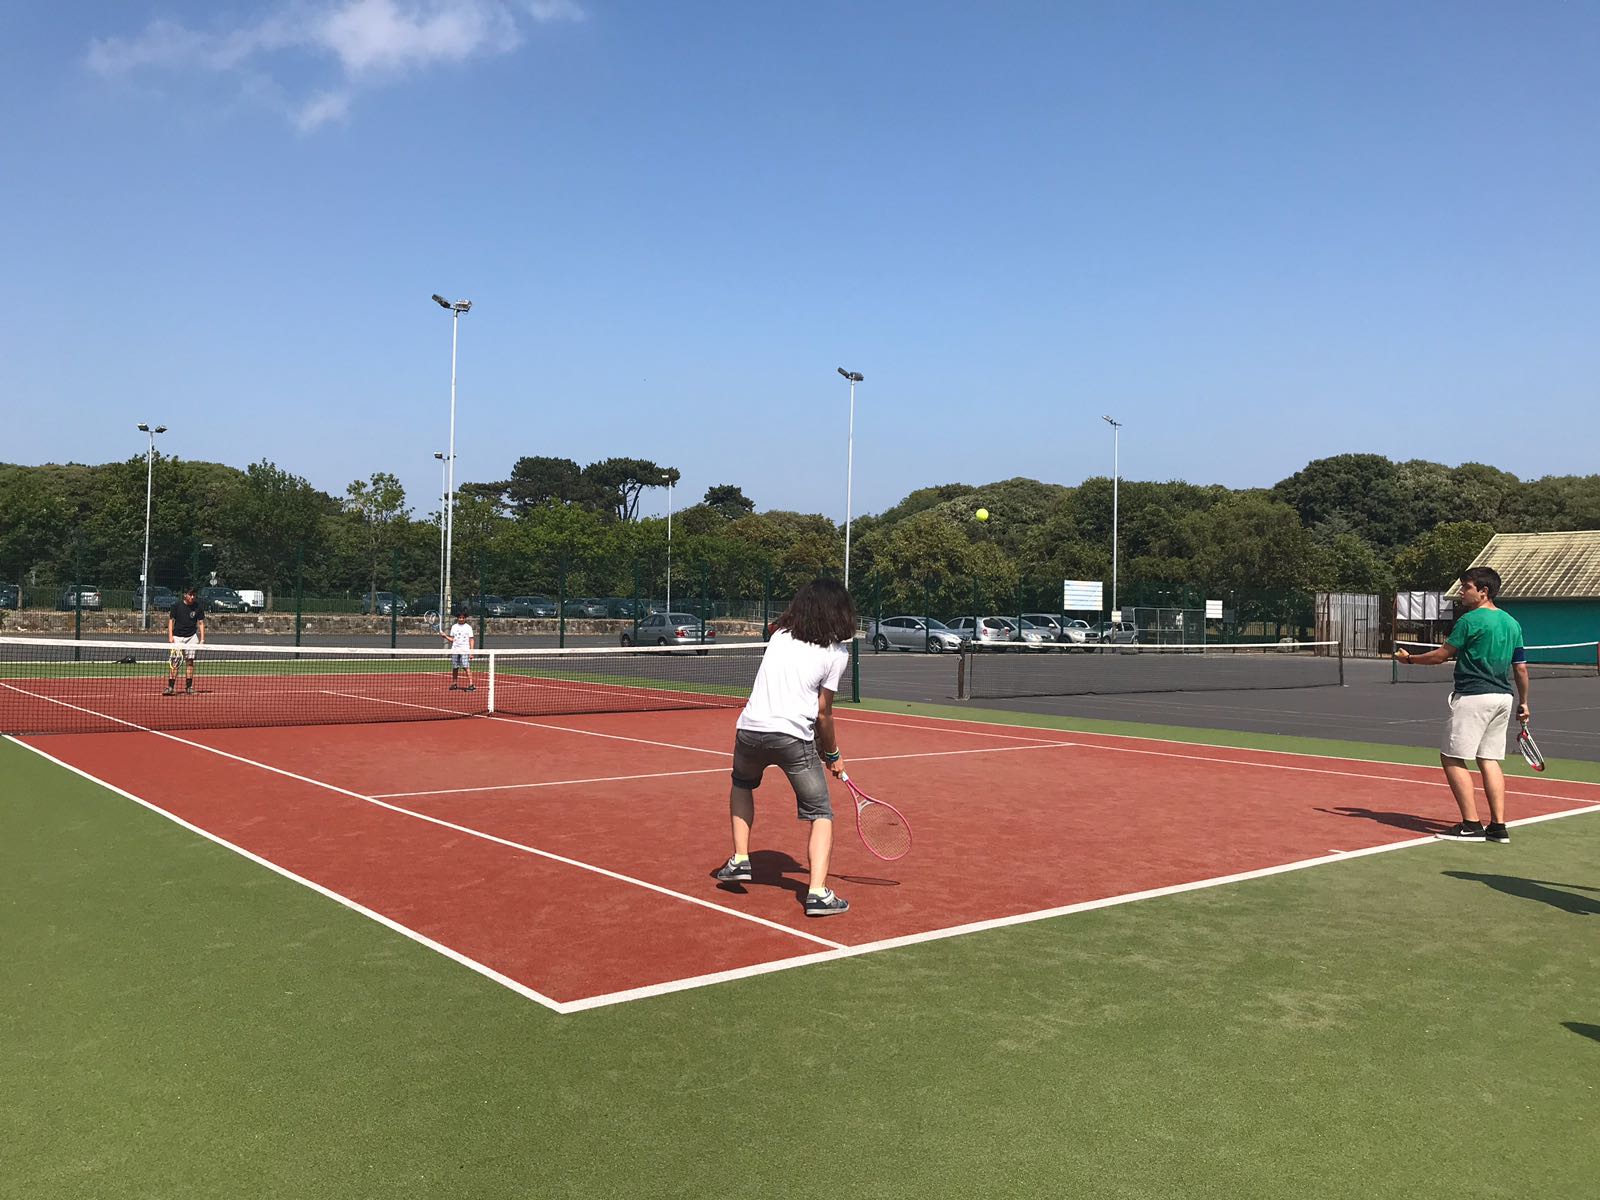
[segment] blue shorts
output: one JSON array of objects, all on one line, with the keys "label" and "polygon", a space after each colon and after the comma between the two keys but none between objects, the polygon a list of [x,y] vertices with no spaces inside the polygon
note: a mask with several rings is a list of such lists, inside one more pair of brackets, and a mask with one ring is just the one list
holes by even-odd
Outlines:
[{"label": "blue shorts", "polygon": [[826,773],[814,741],[803,740],[787,734],[737,730],[733,759],[732,782],[737,787],[753,790],[759,787],[765,768],[775,765],[784,771],[795,791],[798,818],[808,821],[833,818]]},{"label": "blue shorts", "polygon": [[470,669],[470,654],[453,654],[451,657],[451,664],[453,669],[458,668]]}]

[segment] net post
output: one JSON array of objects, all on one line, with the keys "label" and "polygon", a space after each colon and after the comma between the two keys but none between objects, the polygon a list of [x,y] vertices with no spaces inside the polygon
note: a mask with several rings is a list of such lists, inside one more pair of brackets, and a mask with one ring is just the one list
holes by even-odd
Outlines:
[{"label": "net post", "polygon": [[302,644],[303,609],[304,591],[303,585],[304,567],[304,543],[299,543],[296,549],[296,569],[294,632],[294,645],[298,647]]},{"label": "net post", "polygon": [[957,658],[957,672],[956,697],[959,701],[968,699],[969,679],[969,661],[973,651],[970,643],[959,651]]},{"label": "net post", "polygon": [[490,715],[495,714],[496,708],[497,662],[498,651],[489,650],[484,652],[488,658],[487,675],[487,689],[486,712]]},{"label": "net post", "polygon": [[860,685],[859,636],[852,635],[850,645],[851,673],[851,702],[860,703],[861,698]]},{"label": "net post", "polygon": [[1338,661],[1338,682],[1341,687],[1345,686],[1345,664],[1344,643],[1342,638],[1336,640],[1335,644]]}]

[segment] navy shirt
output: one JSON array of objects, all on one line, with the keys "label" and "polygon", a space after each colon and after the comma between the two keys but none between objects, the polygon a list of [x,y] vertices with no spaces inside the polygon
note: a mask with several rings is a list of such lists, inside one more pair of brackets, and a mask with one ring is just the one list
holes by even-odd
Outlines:
[{"label": "navy shirt", "polygon": [[169,613],[174,636],[187,637],[197,635],[198,627],[205,619],[204,608],[197,598],[192,604],[181,600],[174,604]]}]

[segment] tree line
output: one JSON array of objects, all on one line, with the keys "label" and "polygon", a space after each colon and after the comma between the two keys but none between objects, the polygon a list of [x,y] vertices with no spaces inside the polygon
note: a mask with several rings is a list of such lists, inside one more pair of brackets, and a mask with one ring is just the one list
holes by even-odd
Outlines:
[{"label": "tree line", "polygon": [[[1494,532],[1600,528],[1600,476],[1550,476],[1527,482],[1497,468],[1347,454],[1316,460],[1268,489],[1125,480],[1120,485],[1118,594],[1123,603],[1179,603],[1327,590],[1377,592],[1444,587]],[[270,461],[237,467],[158,456],[151,514],[151,580],[168,584],[209,579],[279,595],[298,586],[316,595],[359,595],[379,588],[414,595],[438,590],[439,503],[418,513],[396,476],[380,471],[353,481],[336,497]],[[889,510],[853,522],[852,585],[863,605],[949,614],[973,607],[1057,607],[1061,579],[1111,579],[1112,480],[1098,476],[1071,487],[1020,478],[979,485],[954,483],[918,489]],[[666,579],[666,521],[638,515],[644,494],[681,478],[677,468],[639,459],[610,458],[582,466],[567,458],[522,457],[502,479],[459,484],[455,517],[454,591],[660,596]],[[0,580],[30,584],[78,581],[131,590],[137,584],[144,534],[145,459],[95,466],[0,466]],[[826,515],[757,510],[738,484],[721,484],[673,514],[674,594],[728,600],[783,596],[806,577],[842,570],[844,528]],[[993,515],[985,524],[972,519],[979,506]]]}]

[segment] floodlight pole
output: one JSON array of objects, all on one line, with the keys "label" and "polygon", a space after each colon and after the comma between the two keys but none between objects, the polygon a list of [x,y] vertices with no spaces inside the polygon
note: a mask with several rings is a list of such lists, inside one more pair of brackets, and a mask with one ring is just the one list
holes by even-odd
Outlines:
[{"label": "floodlight pole", "polygon": [[1118,497],[1120,470],[1120,433],[1121,423],[1110,416],[1103,416],[1103,420],[1113,427],[1114,435],[1113,515],[1112,548],[1113,553],[1112,572],[1113,576],[1111,598],[1111,620],[1118,621],[1118,583],[1117,576],[1118,554]]},{"label": "floodlight pole", "polygon": [[849,428],[847,447],[847,495],[846,536],[844,560],[844,585],[848,590],[850,580],[851,530],[853,499],[853,434],[856,384],[864,380],[864,375],[859,372],[852,372],[840,367],[837,372],[848,381],[850,386]]},{"label": "floodlight pole", "polygon": [[670,473],[665,477],[669,493],[667,519],[666,599],[665,600],[666,610],[669,615],[672,611],[671,601],[672,579],[672,528],[674,479]]},{"label": "floodlight pole", "polygon": [[147,434],[147,490],[143,558],[140,584],[141,592],[141,630],[148,630],[149,602],[149,548],[152,502],[154,437],[168,429],[164,425],[152,427],[147,423],[139,423],[137,428]]},{"label": "floodlight pole", "polygon": [[448,506],[447,457],[445,453],[435,452],[433,457],[441,463],[441,503],[440,526],[439,577],[439,591],[438,602],[441,607],[440,616],[442,620],[447,614],[443,611],[445,584],[445,558],[446,544],[445,540],[446,512]]},{"label": "floodlight pole", "polygon": [[441,599],[441,620],[448,620],[451,615],[451,572],[453,549],[454,470],[457,381],[457,357],[459,317],[472,308],[472,302],[467,300],[450,302],[437,293],[431,299],[452,314],[451,390],[448,457],[446,463],[445,553]]}]

